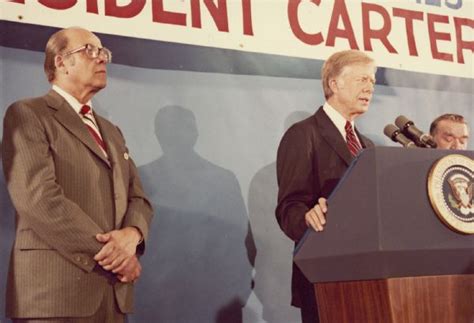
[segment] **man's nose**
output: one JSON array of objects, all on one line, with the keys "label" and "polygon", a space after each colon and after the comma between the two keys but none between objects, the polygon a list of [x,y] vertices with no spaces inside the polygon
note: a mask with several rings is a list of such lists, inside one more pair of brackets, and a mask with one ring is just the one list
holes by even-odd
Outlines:
[{"label": "man's nose", "polygon": [[107,63],[108,59],[108,58],[107,54],[102,51],[100,51],[96,59],[97,63]]},{"label": "man's nose", "polygon": [[462,148],[462,144],[459,139],[454,139],[451,146],[451,149],[460,149]]},{"label": "man's nose", "polygon": [[369,93],[373,93],[374,91],[374,86],[375,88],[374,84],[369,82],[367,86],[364,88],[364,92]]}]

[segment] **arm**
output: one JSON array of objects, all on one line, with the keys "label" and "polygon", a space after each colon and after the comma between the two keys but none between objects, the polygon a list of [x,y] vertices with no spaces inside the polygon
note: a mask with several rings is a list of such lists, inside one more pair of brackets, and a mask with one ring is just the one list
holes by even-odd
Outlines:
[{"label": "arm", "polygon": [[141,240],[136,251],[140,254],[143,254],[145,249],[145,241],[147,240],[150,226],[153,215],[153,209],[150,202],[146,196],[135,164],[131,158],[129,160],[129,169],[130,176],[128,194],[128,206],[126,214],[124,218],[123,227],[133,227],[137,229],[141,235]]},{"label": "arm", "polygon": [[145,247],[145,242],[148,236],[149,228],[153,214],[153,210],[149,201],[145,195],[141,182],[139,178],[137,169],[132,159],[128,159],[129,171],[128,186],[127,195],[127,210],[122,223],[122,228],[118,230],[114,230],[103,234],[96,235],[97,240],[105,244],[103,248],[96,254],[94,258],[104,269],[109,270],[120,275],[124,275],[124,270],[129,270],[132,263],[139,264],[135,254],[143,254]]},{"label": "arm", "polygon": [[103,245],[93,238],[101,229],[76,203],[65,196],[61,186],[56,183],[55,164],[50,151],[50,144],[44,128],[34,110],[36,107],[29,106],[25,103],[15,103],[7,110],[4,120],[3,145],[2,143],[4,171],[8,189],[14,206],[17,211],[20,220],[25,223],[44,241],[63,256],[86,271],[91,271],[96,264],[92,257]]},{"label": "arm", "polygon": [[282,139],[278,150],[277,159],[277,176],[279,189],[278,196],[278,204],[276,210],[276,215],[279,225],[288,237],[295,241],[299,241],[308,227],[310,226],[319,231],[325,223],[324,214],[327,210],[324,198],[320,200],[320,184],[318,178],[319,165],[316,163],[314,144],[311,140],[311,137],[299,127],[291,127],[285,134]]}]

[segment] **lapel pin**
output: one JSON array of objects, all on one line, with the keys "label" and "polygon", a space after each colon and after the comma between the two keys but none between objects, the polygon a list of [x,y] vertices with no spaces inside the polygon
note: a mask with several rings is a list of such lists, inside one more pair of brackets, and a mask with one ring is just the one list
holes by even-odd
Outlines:
[{"label": "lapel pin", "polygon": [[123,155],[125,160],[128,160],[129,159],[129,155],[126,151],[124,154],[125,155]]}]

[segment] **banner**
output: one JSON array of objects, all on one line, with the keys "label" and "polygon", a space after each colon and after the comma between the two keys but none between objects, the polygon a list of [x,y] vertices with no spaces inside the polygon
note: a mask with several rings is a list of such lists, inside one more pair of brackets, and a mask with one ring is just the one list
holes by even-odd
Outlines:
[{"label": "banner", "polygon": [[403,70],[442,75],[473,78],[474,24],[472,17],[474,10],[474,1],[470,0],[251,0],[104,0],[62,0],[13,0],[0,5],[2,20],[58,27],[81,26],[96,32],[147,39],[244,51],[323,60],[336,51],[349,48],[363,50],[375,58],[379,66]]}]

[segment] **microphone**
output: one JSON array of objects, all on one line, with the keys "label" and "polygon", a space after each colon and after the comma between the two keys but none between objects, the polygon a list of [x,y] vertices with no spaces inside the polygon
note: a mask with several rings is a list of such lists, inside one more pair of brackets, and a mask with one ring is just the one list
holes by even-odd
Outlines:
[{"label": "microphone", "polygon": [[413,121],[410,120],[401,114],[400,116],[396,118],[395,123],[407,137],[413,140],[417,146],[422,147],[432,148],[436,148],[437,146],[433,139],[430,135],[424,133],[415,126]]},{"label": "microphone", "polygon": [[384,134],[395,142],[397,142],[403,145],[404,147],[409,148],[415,148],[416,144],[411,140],[404,135],[399,128],[392,124],[389,124],[385,126],[384,130]]}]

